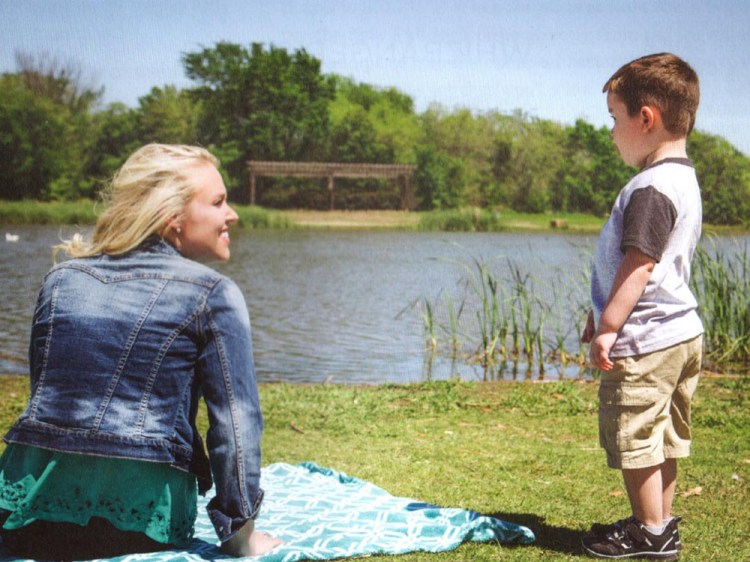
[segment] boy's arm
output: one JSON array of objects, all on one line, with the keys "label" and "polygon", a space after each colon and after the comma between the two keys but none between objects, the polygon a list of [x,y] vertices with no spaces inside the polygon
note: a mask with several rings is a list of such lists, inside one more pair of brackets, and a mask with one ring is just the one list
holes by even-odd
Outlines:
[{"label": "boy's arm", "polygon": [[590,361],[601,370],[612,370],[613,364],[609,358],[609,352],[617,338],[618,333],[642,295],[657,260],[632,246],[628,246],[624,258],[617,271],[611,291],[591,343],[590,352]]}]

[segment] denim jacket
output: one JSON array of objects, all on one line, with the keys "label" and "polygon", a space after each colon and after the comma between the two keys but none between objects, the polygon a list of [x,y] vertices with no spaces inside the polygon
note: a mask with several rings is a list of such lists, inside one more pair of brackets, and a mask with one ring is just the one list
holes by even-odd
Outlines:
[{"label": "denim jacket", "polygon": [[[25,410],[5,438],[7,442],[31,445],[53,450],[161,462],[196,475],[201,493],[207,492],[214,479],[216,496],[207,505],[210,517],[221,540],[229,539],[247,520],[256,517],[264,493],[259,487],[262,420],[253,359],[249,317],[244,299],[236,284],[208,267],[183,257],[170,245],[157,237],[121,257],[100,256],[59,262],[45,277],[34,315],[30,347],[31,398]],[[194,421],[201,395],[206,402],[210,426],[206,438],[207,453]]]}]

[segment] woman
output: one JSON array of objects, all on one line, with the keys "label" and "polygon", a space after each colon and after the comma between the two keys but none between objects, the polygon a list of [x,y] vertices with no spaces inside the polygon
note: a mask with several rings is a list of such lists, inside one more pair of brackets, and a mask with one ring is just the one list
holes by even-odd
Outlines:
[{"label": "woman", "polygon": [[[216,495],[207,507],[225,553],[236,556],[259,555],[279,543],[264,533],[252,532],[263,494],[259,486],[262,421],[253,362],[249,318],[242,294],[232,281],[199,262],[230,259],[229,227],[239,218],[227,203],[226,190],[215,158],[203,148],[153,144],[142,147],[128,159],[112,180],[109,206],[100,216],[89,244],[78,235],[60,247],[73,258],[57,265],[46,275],[34,314],[30,348],[31,397],[26,409],[4,439],[9,443],[0,461],[0,534],[7,549],[14,555],[34,558],[85,559],[182,547],[191,539],[198,493],[204,494],[214,483]],[[210,424],[205,447],[194,422],[200,396],[205,399]]]}]

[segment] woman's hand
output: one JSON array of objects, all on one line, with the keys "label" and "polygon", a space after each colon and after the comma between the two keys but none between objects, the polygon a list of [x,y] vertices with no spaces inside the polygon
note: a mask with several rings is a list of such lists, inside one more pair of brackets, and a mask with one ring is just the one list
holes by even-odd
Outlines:
[{"label": "woman's hand", "polygon": [[222,543],[221,548],[221,552],[228,555],[236,557],[259,556],[282,544],[281,540],[271,536],[266,533],[254,531],[254,520],[248,520],[239,531],[228,540]]}]

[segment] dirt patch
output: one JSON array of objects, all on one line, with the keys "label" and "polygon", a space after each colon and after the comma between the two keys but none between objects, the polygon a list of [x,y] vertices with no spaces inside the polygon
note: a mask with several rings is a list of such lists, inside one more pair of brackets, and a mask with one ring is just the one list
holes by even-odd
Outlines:
[{"label": "dirt patch", "polygon": [[282,212],[294,225],[309,227],[340,228],[414,228],[419,221],[419,214],[402,211],[319,211],[296,210]]}]

